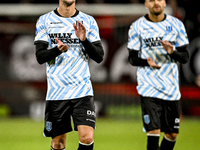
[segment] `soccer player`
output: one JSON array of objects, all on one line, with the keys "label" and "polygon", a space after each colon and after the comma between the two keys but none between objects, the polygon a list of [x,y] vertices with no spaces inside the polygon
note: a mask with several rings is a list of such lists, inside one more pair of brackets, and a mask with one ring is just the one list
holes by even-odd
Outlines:
[{"label": "soccer player", "polygon": [[45,118],[45,125],[43,133],[45,137],[51,137],[51,150],[65,150],[67,137],[68,132],[72,131],[71,118],[72,118],[74,126],[74,130],[78,131],[79,141],[78,150],[93,150],[93,143],[94,145],[93,137],[95,126],[96,117],[93,98],[93,90],[90,78],[90,74],[88,64],[89,58],[99,63],[103,60],[104,51],[101,42],[98,25],[93,17],[82,12],[75,8],[75,0],[59,0],[59,6],[54,10],[39,17],[39,18],[36,24],[36,34],[34,43],[36,48],[36,57],[39,64],[46,63],[47,85],[48,84],[46,99]]},{"label": "soccer player", "polygon": [[[131,24],[128,35],[129,39],[128,39],[129,61],[131,65],[138,66],[137,75],[137,90],[140,96],[143,122],[144,129],[147,133],[147,150],[156,150],[160,147],[160,150],[173,150],[179,131],[180,113],[180,98],[181,96],[179,88],[179,79],[178,66],[177,62],[182,63],[187,63],[189,56],[187,48],[189,43],[184,25],[180,20],[170,15],[164,13],[164,8],[166,5],[166,0],[145,0],[145,6],[148,10],[148,14],[141,17]],[[164,137],[159,147],[160,132],[164,132]]]}]

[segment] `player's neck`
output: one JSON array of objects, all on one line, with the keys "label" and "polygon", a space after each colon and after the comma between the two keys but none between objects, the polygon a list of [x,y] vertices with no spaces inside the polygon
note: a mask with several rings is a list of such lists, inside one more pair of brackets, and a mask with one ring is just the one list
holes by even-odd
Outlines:
[{"label": "player's neck", "polygon": [[64,17],[70,17],[74,15],[76,11],[75,7],[75,3],[70,6],[66,6],[61,4],[59,4],[59,8],[57,10],[60,15]]},{"label": "player's neck", "polygon": [[155,22],[159,22],[164,20],[165,16],[165,15],[166,14],[162,13],[158,15],[156,15],[149,13],[148,16],[151,21]]}]

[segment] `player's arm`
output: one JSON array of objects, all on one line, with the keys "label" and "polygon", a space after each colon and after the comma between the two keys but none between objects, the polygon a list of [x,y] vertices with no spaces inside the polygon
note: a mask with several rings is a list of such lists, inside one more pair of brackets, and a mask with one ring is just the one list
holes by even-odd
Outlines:
[{"label": "player's arm", "polygon": [[138,51],[136,50],[127,49],[129,50],[129,55],[128,59],[131,65],[136,66],[149,66],[148,61],[147,63],[147,59],[143,59],[138,57]]},{"label": "player's arm", "polygon": [[87,38],[83,41],[80,42],[83,44],[83,45],[85,49],[85,50],[89,57],[98,63],[102,62],[104,54],[104,51],[102,45],[100,41],[93,42],[91,43]]},{"label": "player's arm", "polygon": [[79,38],[84,47],[86,52],[89,56],[92,59],[98,63],[102,62],[104,54],[104,51],[100,41],[92,42],[89,41],[86,37],[86,29],[84,25],[79,21],[77,21],[77,24],[73,23],[73,24],[75,31],[76,36]]},{"label": "player's arm", "polygon": [[148,57],[147,59],[143,59],[138,57],[138,52],[137,50],[133,50],[128,48],[129,52],[129,56],[128,59],[131,65],[136,66],[150,66],[156,69],[162,68],[160,67],[162,66],[159,66],[154,62],[152,58]]},{"label": "player's arm", "polygon": [[57,38],[55,38],[56,42],[57,42],[57,46],[53,48],[49,49],[47,49],[48,47],[48,43],[41,41],[37,41],[34,43],[36,46],[36,57],[39,64],[42,64],[46,62],[50,61],[59,55],[63,52],[67,52],[69,48],[69,47]]},{"label": "player's arm", "polygon": [[173,51],[173,53],[168,55],[170,56],[170,57],[179,62],[184,64],[188,62],[189,58],[188,45],[183,45],[185,46],[177,47],[176,50],[178,51]]},{"label": "player's arm", "polygon": [[189,58],[188,48],[188,44],[186,45],[184,45],[180,47],[176,47],[176,50],[178,51],[174,51],[174,47],[173,46],[170,42],[166,41],[161,41],[163,40],[159,41],[162,43],[163,47],[171,58],[179,62],[184,64],[188,62]]},{"label": "player's arm", "polygon": [[134,48],[135,47],[139,48],[140,46],[139,45],[141,44],[136,44],[136,43],[140,42],[140,35],[138,35],[137,28],[133,23],[130,27],[128,34],[128,49],[129,53],[128,60],[129,61],[131,65],[136,66],[142,66],[140,67],[148,66],[152,67],[156,69],[158,69],[162,66],[159,66],[154,62],[152,58],[148,57],[147,59],[143,59],[138,56],[139,49],[135,49],[131,48],[134,44],[135,45]]},{"label": "player's arm", "polygon": [[35,56],[36,54],[36,58],[39,64],[42,64],[46,62],[50,61],[62,53],[58,48],[57,46],[53,48],[49,49],[46,48],[48,48],[48,44],[43,42],[36,42],[34,43],[35,45],[36,51]]}]

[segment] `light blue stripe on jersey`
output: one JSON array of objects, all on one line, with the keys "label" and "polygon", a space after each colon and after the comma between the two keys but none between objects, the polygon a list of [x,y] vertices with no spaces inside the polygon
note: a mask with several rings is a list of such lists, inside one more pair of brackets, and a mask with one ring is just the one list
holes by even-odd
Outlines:
[{"label": "light blue stripe on jersey", "polygon": [[151,67],[145,66],[147,67],[138,67],[137,76],[138,83],[137,90],[140,95],[149,97],[153,97],[162,99],[167,100],[180,100],[179,80],[178,67],[175,60],[171,59],[170,57],[164,49],[159,40],[166,40],[171,42],[175,47],[179,47],[185,45],[189,43],[185,29],[185,28],[182,22],[174,17],[169,15],[167,15],[165,20],[157,23],[152,22],[147,20],[144,16],[140,18],[131,25],[129,31],[129,38],[127,48],[134,50],[138,50],[139,52],[138,56],[143,59],[150,57],[154,60],[157,65],[162,67],[159,69],[155,69]]},{"label": "light blue stripe on jersey", "polygon": [[99,33],[99,29],[97,24],[93,17],[83,13],[79,11],[78,15],[74,17],[68,18],[61,17],[57,15],[53,11],[41,16],[37,22],[36,27],[36,32],[35,41],[45,41],[49,43],[50,48],[57,46],[55,39],[56,37],[64,43],[68,45],[69,49],[67,52],[61,54],[55,58],[55,64],[51,64],[47,63],[46,65],[47,71],[47,76],[48,88],[46,98],[46,100],[63,100],[72,99],[82,97],[89,95],[93,96],[93,92],[92,85],[90,79],[90,74],[89,70],[88,61],[89,57],[84,53],[84,48],[75,34],[75,31],[73,27],[73,23],[77,21],[83,22],[83,24],[86,28],[86,35],[88,40],[92,42],[98,41],[100,40]]}]

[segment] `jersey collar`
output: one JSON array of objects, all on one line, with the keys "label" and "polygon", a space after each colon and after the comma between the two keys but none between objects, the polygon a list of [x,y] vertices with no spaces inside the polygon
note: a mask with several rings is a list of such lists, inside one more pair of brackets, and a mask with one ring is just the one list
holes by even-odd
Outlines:
[{"label": "jersey collar", "polygon": [[[147,13],[144,17],[149,21],[153,22],[152,19],[151,21],[149,17]],[[166,14],[163,15],[165,15],[163,20],[162,20],[163,22],[166,18]]]},{"label": "jersey collar", "polygon": [[[70,17],[75,17],[79,14],[79,10],[76,9],[76,10],[75,14]],[[54,11],[55,14],[61,17],[64,17],[62,16],[58,13],[57,9],[57,7]]]}]

